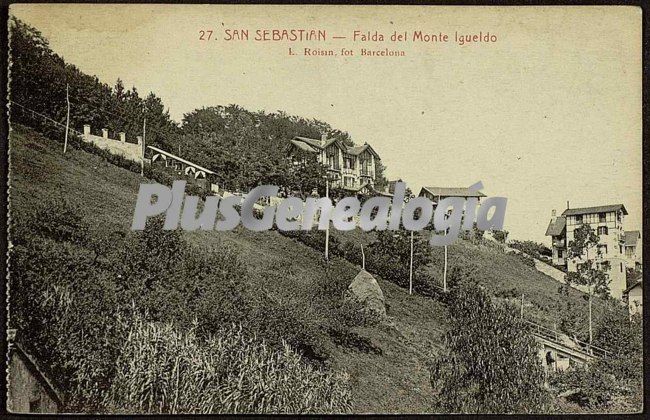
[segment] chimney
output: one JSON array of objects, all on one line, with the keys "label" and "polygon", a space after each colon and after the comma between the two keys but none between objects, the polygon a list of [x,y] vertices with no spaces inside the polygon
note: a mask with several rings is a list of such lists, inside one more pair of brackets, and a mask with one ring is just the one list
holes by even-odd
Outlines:
[{"label": "chimney", "polygon": [[569,209],[570,208],[569,205],[569,200],[567,200],[566,204],[566,208]]},{"label": "chimney", "polygon": [[125,134],[126,133],[122,132],[117,133],[119,134],[119,138],[121,142],[126,142]]},{"label": "chimney", "polygon": [[140,145],[142,144],[142,136],[137,136],[137,144]]},{"label": "chimney", "polygon": [[108,129],[106,128],[102,128],[102,136],[104,139],[108,139]]},{"label": "chimney", "polygon": [[91,128],[89,124],[84,124],[83,129],[83,133],[86,137],[90,135],[90,128]]},{"label": "chimney", "polygon": [[555,222],[557,218],[556,214],[556,210],[554,208],[551,213],[551,218],[552,222]]},{"label": "chimney", "polygon": [[324,133],[321,135],[321,139],[320,141],[321,145],[325,144],[325,143],[327,140],[327,135],[328,134]]}]

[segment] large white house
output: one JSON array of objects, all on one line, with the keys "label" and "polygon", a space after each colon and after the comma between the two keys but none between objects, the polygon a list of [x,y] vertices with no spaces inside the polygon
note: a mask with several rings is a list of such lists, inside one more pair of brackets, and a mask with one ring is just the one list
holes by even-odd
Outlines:
[{"label": "large white house", "polygon": [[376,179],[376,165],[380,162],[380,158],[376,151],[367,143],[363,145],[350,147],[337,139],[329,139],[324,135],[319,139],[303,137],[294,137],[290,142],[288,154],[294,163],[298,163],[310,157],[315,157],[317,161],[326,167],[332,188],[341,188],[356,192],[363,192],[363,190],[373,190]]},{"label": "large white house", "polygon": [[[621,299],[626,288],[626,269],[629,265],[630,257],[626,257],[626,233],[624,229],[624,216],[629,214],[622,204],[617,204],[584,208],[566,209],[558,218],[554,209],[545,236],[550,236],[552,240],[551,246],[553,263],[565,267],[570,272],[576,272],[579,264],[587,259],[594,261],[601,267],[605,268],[610,281],[610,294],[617,299]],[[599,242],[597,246],[600,251],[599,257],[595,249],[590,255],[584,255],[579,259],[568,258],[568,249],[570,242],[574,240],[574,231],[585,224],[590,225],[599,236]]]}]

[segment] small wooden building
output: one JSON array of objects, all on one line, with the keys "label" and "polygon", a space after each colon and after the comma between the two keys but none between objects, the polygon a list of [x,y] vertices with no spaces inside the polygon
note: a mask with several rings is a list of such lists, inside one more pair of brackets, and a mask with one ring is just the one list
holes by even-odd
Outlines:
[{"label": "small wooden building", "polygon": [[16,339],[16,330],[8,330],[8,346],[9,352],[7,386],[7,411],[14,413],[58,413],[62,407],[63,400],[51,382],[42,371],[33,357],[27,353]]}]

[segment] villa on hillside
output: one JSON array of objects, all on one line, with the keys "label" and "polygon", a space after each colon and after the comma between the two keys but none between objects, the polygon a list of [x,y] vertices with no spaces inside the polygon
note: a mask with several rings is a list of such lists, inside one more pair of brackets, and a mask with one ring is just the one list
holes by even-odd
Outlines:
[{"label": "villa on hillside", "polygon": [[325,134],[319,139],[295,136],[290,142],[287,154],[294,164],[298,164],[306,159],[315,157],[317,161],[326,167],[331,187],[345,189],[357,193],[373,193],[376,180],[376,165],[380,163],[380,158],[376,151],[367,143],[360,146],[348,146],[338,139],[327,139]]},{"label": "villa on hillside", "polygon": [[[587,258],[596,262],[598,266],[606,269],[609,280],[610,294],[617,299],[622,299],[626,286],[626,269],[629,264],[629,257],[626,257],[626,246],[627,234],[623,226],[624,216],[629,214],[622,204],[616,204],[584,208],[566,209],[559,218],[553,209],[551,219],[546,231],[546,235],[551,237],[552,258],[553,264],[563,266],[570,272],[576,272],[579,264]],[[568,258],[568,245],[574,238],[574,231],[586,223],[594,228],[600,239],[598,245],[601,255],[597,256],[596,252],[592,251],[592,255],[585,255],[578,261]],[[636,246],[641,242],[635,240],[634,251],[636,253]]]}]

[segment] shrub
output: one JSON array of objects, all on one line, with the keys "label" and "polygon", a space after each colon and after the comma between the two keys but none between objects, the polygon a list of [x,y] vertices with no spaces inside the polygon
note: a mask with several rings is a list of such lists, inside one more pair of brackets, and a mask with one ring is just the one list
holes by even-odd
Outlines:
[{"label": "shrub", "polygon": [[595,360],[588,367],[560,373],[552,377],[549,382],[555,389],[558,394],[570,391],[569,401],[573,402],[584,408],[602,411],[620,412],[641,410],[643,397],[643,338],[641,321],[640,317],[628,318],[627,311],[622,306],[615,304],[604,313],[597,330],[594,343],[610,351],[608,357]]},{"label": "shrub", "polygon": [[509,232],[504,230],[494,230],[492,233],[495,240],[500,243],[505,243],[508,236]]},{"label": "shrub", "polygon": [[327,372],[308,365],[285,343],[280,351],[268,347],[265,343],[243,333],[241,326],[224,327],[215,335],[204,340],[198,339],[194,329],[180,331],[169,324],[148,323],[136,317],[126,340],[118,363],[119,369],[105,401],[107,410],[134,413],[334,413],[349,412],[352,407],[347,375]]},{"label": "shrub", "polygon": [[223,324],[243,317],[248,306],[242,299],[246,285],[246,272],[234,253],[223,247],[205,252],[191,247],[182,240],[177,232],[163,231],[154,219],[144,231],[116,237],[99,229],[90,234],[88,227],[76,208],[58,198],[29,209],[12,213],[11,238],[14,245],[10,251],[10,326],[18,330],[34,355],[48,370],[50,377],[65,391],[68,411],[96,411],[100,406],[100,397],[110,386],[119,353],[119,345],[126,335],[115,320],[119,316],[129,317],[133,311],[148,312],[151,319],[188,322],[200,316],[202,330],[208,332],[216,330]]},{"label": "shrub", "polygon": [[552,255],[552,251],[546,246],[544,244],[528,240],[522,241],[517,240],[513,240],[508,244],[512,248],[517,249],[535,258],[540,259],[545,256],[550,258]]},{"label": "shrub", "polygon": [[543,388],[544,372],[537,354],[537,346],[533,338],[527,334],[514,310],[502,304],[495,304],[483,290],[469,282],[461,282],[452,287],[449,298],[449,308],[453,316],[449,331],[445,337],[447,351],[432,361],[431,368],[431,382],[434,393],[434,408],[436,412],[483,413],[527,413],[543,411],[546,407],[548,394]]},{"label": "shrub", "polygon": [[512,256],[512,257],[517,259],[522,262],[526,266],[534,268],[535,266],[535,260],[531,256],[521,253],[515,253],[510,255]]}]

